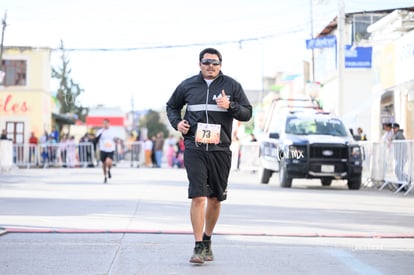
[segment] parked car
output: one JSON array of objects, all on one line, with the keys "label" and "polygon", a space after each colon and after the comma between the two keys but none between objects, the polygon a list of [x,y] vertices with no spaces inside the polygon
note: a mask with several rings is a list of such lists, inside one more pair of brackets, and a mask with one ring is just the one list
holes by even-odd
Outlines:
[{"label": "parked car", "polygon": [[334,179],[347,179],[348,189],[359,189],[361,185],[362,165],[361,149],[340,119],[323,112],[316,106],[309,105],[298,107],[291,106],[282,111],[277,107],[278,101],[274,101],[265,123],[264,137],[260,142],[260,151],[259,156],[262,167],[261,172],[261,183],[268,183],[273,173],[278,172],[280,187],[292,187],[292,179],[299,178],[320,179],[323,186],[330,186]]}]

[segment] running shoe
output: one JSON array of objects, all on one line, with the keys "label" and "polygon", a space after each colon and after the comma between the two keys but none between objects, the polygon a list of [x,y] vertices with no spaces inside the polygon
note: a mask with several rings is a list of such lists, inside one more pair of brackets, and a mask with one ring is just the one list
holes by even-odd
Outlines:
[{"label": "running shoe", "polygon": [[192,257],[190,258],[190,262],[193,263],[202,264],[204,263],[205,251],[204,245],[202,243],[200,244],[196,244],[195,248],[194,249]]},{"label": "running shoe", "polygon": [[212,251],[211,248],[211,240],[203,240],[205,254],[204,259],[206,261],[212,261],[214,260],[214,256]]}]

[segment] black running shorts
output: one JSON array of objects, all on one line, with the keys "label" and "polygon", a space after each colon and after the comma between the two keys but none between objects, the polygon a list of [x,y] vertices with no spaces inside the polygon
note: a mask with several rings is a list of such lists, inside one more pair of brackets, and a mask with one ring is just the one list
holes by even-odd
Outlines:
[{"label": "black running shorts", "polygon": [[189,198],[200,197],[215,197],[220,201],[226,200],[227,196],[227,188],[228,180],[231,164],[231,151],[213,151],[191,150],[186,149],[184,152],[184,164],[186,169],[189,182],[188,195]]},{"label": "black running shorts", "polygon": [[106,158],[111,158],[109,159],[113,160],[114,152],[110,152],[100,151],[100,158],[102,162],[105,162]]}]

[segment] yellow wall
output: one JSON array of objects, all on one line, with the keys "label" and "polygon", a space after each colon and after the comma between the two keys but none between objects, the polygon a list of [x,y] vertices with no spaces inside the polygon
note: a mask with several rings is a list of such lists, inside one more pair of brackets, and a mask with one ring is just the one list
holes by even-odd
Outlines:
[{"label": "yellow wall", "polygon": [[24,141],[27,142],[32,130],[39,137],[46,129],[49,133],[51,126],[51,116],[52,118],[50,85],[51,73],[51,65],[50,58],[52,49],[46,48],[16,47],[6,47],[4,50],[3,59],[27,60],[27,72],[26,79],[27,81],[25,86],[0,86],[0,129],[4,128],[7,121],[21,121],[25,123],[25,134]]}]

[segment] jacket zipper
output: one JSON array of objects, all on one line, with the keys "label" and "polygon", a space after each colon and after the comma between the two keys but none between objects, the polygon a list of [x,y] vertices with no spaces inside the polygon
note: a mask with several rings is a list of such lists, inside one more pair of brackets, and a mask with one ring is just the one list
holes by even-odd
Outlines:
[{"label": "jacket zipper", "polygon": [[[209,124],[208,113],[208,107],[209,91],[209,86],[208,84],[207,90],[206,103],[205,107],[206,123]],[[206,151],[210,150],[209,149],[209,145],[207,142],[206,147]],[[210,84],[211,86],[211,83]]]}]

